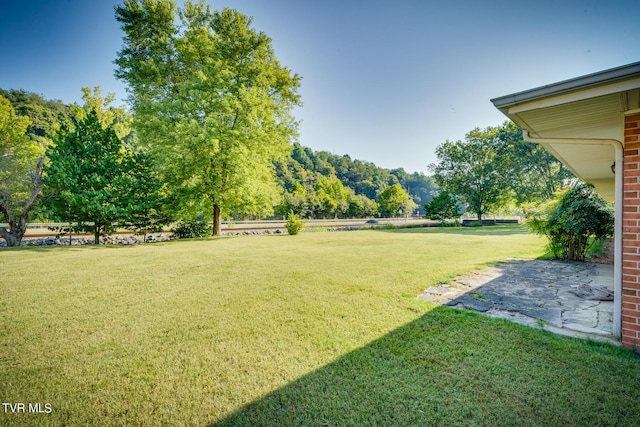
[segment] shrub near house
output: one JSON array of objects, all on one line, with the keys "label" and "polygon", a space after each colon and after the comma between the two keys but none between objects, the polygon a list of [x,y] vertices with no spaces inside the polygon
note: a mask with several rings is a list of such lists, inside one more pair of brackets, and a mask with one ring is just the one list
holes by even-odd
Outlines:
[{"label": "shrub near house", "polygon": [[555,258],[566,260],[582,261],[594,241],[614,236],[614,216],[611,207],[593,190],[593,186],[580,181],[575,180],[566,188],[557,193],[554,199],[529,214],[528,226],[534,232],[545,235],[549,240],[548,248]]}]

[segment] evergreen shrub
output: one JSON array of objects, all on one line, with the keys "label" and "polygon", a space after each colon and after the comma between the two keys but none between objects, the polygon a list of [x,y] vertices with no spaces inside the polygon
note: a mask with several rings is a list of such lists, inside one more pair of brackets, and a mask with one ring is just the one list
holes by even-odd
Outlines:
[{"label": "evergreen shrub", "polygon": [[306,225],[306,221],[299,218],[297,214],[290,212],[287,219],[286,228],[290,235],[297,235]]}]

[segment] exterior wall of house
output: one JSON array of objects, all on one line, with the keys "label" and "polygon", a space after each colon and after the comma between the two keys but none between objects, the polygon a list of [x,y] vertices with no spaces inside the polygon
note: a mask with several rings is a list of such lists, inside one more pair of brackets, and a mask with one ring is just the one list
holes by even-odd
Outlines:
[{"label": "exterior wall of house", "polygon": [[624,137],[624,185],[623,230],[622,315],[621,323],[622,331],[622,345],[640,352],[640,113],[636,113],[625,116]]}]

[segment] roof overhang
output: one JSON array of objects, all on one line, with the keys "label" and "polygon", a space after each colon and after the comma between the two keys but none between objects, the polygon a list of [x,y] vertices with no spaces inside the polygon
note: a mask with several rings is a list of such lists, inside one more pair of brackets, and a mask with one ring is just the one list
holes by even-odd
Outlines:
[{"label": "roof overhang", "polygon": [[615,151],[612,145],[598,142],[614,140],[622,142],[624,138],[624,114],[633,111],[640,111],[640,62],[632,64],[492,99],[493,104],[524,131],[526,138],[541,144],[579,177],[584,181],[592,183],[600,194],[608,200],[613,200],[615,191],[614,176],[611,167],[615,160]]}]

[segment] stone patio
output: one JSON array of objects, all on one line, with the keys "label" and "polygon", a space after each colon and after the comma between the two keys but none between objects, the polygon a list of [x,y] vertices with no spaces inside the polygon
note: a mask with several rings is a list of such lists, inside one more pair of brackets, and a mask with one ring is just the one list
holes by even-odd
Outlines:
[{"label": "stone patio", "polygon": [[558,334],[609,342],[619,345],[619,341],[613,335],[613,264],[580,263],[540,260],[506,260],[497,266],[477,271],[455,279],[449,284],[443,284],[426,289],[417,298],[462,309],[470,309],[494,317],[503,318],[537,328],[543,328]]}]

